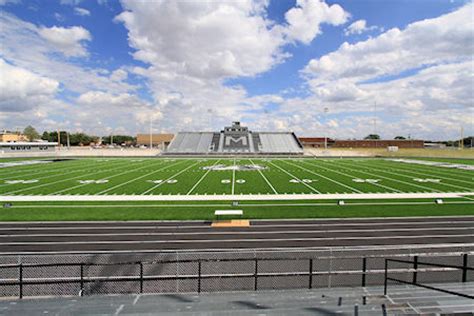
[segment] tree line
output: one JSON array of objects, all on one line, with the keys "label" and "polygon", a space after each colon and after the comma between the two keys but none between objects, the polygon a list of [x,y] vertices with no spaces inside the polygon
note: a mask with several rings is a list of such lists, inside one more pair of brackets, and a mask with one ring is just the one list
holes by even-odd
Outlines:
[{"label": "tree line", "polygon": [[[136,145],[136,138],[132,136],[126,135],[115,135],[103,137],[95,136],[80,132],[74,133],[69,133],[66,131],[59,131],[60,140],[60,144],[64,145],[64,146],[68,145],[68,135],[69,137],[69,145],[74,146],[87,146],[91,144],[97,144],[100,142],[103,144],[110,145],[111,143],[120,145],[124,144],[129,145]],[[30,141],[38,140],[39,139],[50,142],[58,142],[58,131],[45,131],[40,135],[33,126],[28,126],[24,129],[23,133],[28,139]]]}]

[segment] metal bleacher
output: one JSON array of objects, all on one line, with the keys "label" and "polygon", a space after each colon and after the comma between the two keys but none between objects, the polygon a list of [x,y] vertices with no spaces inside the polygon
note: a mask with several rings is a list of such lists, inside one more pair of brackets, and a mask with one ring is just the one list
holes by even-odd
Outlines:
[{"label": "metal bleacher", "polygon": [[246,127],[241,126],[239,122],[233,122],[232,126],[225,127],[223,131],[219,132],[180,132],[171,143],[166,154],[262,154],[303,154],[303,149],[295,134],[291,132],[259,132],[253,133]]}]

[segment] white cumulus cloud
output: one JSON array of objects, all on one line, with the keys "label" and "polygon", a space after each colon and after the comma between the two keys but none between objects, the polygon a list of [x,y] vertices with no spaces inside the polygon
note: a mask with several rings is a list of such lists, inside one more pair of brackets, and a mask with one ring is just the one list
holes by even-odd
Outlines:
[{"label": "white cumulus cloud", "polygon": [[10,64],[0,58],[0,112],[20,112],[29,110],[52,98],[57,91],[59,86],[58,82],[49,78],[40,76],[27,70]]},{"label": "white cumulus cloud", "polygon": [[45,27],[40,28],[38,32],[40,36],[48,41],[56,47],[60,51],[67,56],[74,56],[76,57],[85,56],[89,55],[84,45],[83,41],[90,41],[92,38],[88,30],[84,28],[79,26],[74,26],[69,28],[54,26],[49,28]]},{"label": "white cumulus cloud", "polygon": [[79,7],[75,7],[74,9],[74,13],[77,15],[82,16],[90,16],[90,11],[84,8]]},{"label": "white cumulus cloud", "polygon": [[348,36],[354,34],[361,34],[365,32],[378,29],[378,27],[376,26],[372,26],[368,27],[367,24],[366,20],[361,19],[354,22],[347,27],[344,32],[346,36]]},{"label": "white cumulus cloud", "polygon": [[296,7],[293,8],[286,12],[285,17],[288,24],[287,28],[285,32],[290,39],[300,41],[308,45],[315,37],[321,33],[320,26],[321,24],[325,23],[333,25],[340,25],[346,22],[350,15],[342,7],[337,4],[329,5],[323,1],[317,0],[297,0]]}]

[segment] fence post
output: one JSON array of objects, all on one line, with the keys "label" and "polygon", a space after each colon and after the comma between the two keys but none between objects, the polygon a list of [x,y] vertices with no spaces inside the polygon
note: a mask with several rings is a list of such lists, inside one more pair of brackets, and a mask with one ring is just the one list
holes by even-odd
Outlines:
[{"label": "fence post", "polygon": [[143,277],[143,263],[141,262],[139,262],[140,268],[140,294],[144,293],[143,292],[143,280],[144,282]]},{"label": "fence post", "polygon": [[202,263],[200,259],[198,261],[198,293],[202,292],[201,291],[201,279],[202,267]]},{"label": "fence post", "polygon": [[386,297],[387,293],[387,284],[388,268],[388,261],[389,260],[385,259],[385,264],[384,281],[384,294]]},{"label": "fence post", "polygon": [[258,285],[258,260],[259,259],[255,258],[255,264],[254,281],[254,290],[257,291]]},{"label": "fence post", "polygon": [[83,296],[84,288],[84,265],[82,262],[80,265],[80,296]]},{"label": "fence post", "polygon": [[312,289],[313,272],[313,259],[311,259],[313,258],[309,259],[309,284],[308,288],[311,289]]},{"label": "fence post", "polygon": [[467,270],[468,258],[468,254],[466,253],[464,254],[463,255],[463,262],[462,277],[462,281],[463,283],[467,281]]},{"label": "fence post", "polygon": [[414,256],[414,264],[413,269],[414,267],[413,277],[413,281],[412,283],[416,285],[417,283],[417,277],[418,261],[418,256]]},{"label": "fence post", "polygon": [[19,265],[19,298],[22,299],[23,297],[23,266],[21,262]]},{"label": "fence post", "polygon": [[366,271],[367,263],[367,259],[368,258],[364,257],[362,263],[362,287],[365,287],[366,285]]}]

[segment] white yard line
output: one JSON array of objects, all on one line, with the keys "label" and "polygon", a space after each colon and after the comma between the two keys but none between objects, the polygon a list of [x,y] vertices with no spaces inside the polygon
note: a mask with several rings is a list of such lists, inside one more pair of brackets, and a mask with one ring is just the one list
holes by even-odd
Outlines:
[{"label": "white yard line", "polygon": [[[256,169],[263,178],[275,194],[280,194],[277,191],[270,182],[260,169]],[[249,159],[249,160],[255,167],[255,164],[252,159]]]},{"label": "white yard line", "polygon": [[[406,178],[413,179],[414,176],[410,176],[398,173],[395,173],[387,171],[382,169],[371,167],[369,167],[373,170],[380,172],[391,174]],[[454,187],[460,189],[469,190],[473,190],[472,188],[468,188],[461,186],[454,185],[446,183],[432,183],[434,184],[438,184],[442,186],[449,186]],[[431,190],[435,190],[439,191],[441,190],[433,189]],[[341,162],[339,163],[343,164],[345,163]],[[408,182],[402,181],[404,182],[408,184]],[[384,176],[379,176],[382,177]],[[398,180],[401,181],[403,180]]]},{"label": "white yard line", "polygon": [[[22,192],[25,191],[38,188],[41,187],[47,186],[58,183],[72,180],[89,176],[90,175],[94,175],[98,173],[96,172],[92,172],[88,173],[82,174],[81,175],[74,177],[46,183],[28,187],[23,189],[12,191],[6,192],[3,194],[8,195],[14,193]],[[108,172],[124,167],[122,166],[126,164],[127,163],[121,164],[120,165],[120,166],[104,170],[99,172],[99,173]]]},{"label": "white yard line", "polygon": [[[136,168],[122,172],[117,174],[112,175],[101,179],[106,180],[113,178],[129,173],[134,172],[138,170],[151,167],[147,161],[147,164],[143,166]],[[57,195],[63,192],[68,191],[81,187],[86,186],[91,184],[81,184],[61,190],[59,190],[52,194]],[[104,172],[100,172],[98,173],[102,173]]]},{"label": "white yard line", "polygon": [[[175,165],[180,163],[183,161],[178,161],[178,162],[170,164],[171,165],[166,165],[163,167],[150,173],[146,174],[143,175],[130,180],[111,187],[107,189],[100,192],[93,194],[96,195],[100,195],[110,191],[119,187],[123,186],[140,179],[151,175],[164,169]],[[161,166],[163,163],[163,161],[160,161],[160,164],[154,164],[148,167],[152,167]]]},{"label": "white yard line", "polygon": [[[213,170],[210,167],[205,173],[194,185],[186,194],[186,195],[190,195],[195,188],[200,184],[209,173],[209,172]],[[221,160],[222,159],[218,159],[213,165],[214,166],[220,162]]]},{"label": "white yard line", "polygon": [[275,164],[270,161],[266,161],[270,164],[271,164],[279,169],[294,179],[297,179],[299,181],[298,183],[302,184],[311,189],[311,191],[315,192],[319,194],[321,194],[321,192],[320,192],[311,186],[304,182],[298,177],[297,177],[285,170],[279,166]]},{"label": "white yard line", "polygon": [[192,167],[193,167],[201,162],[199,161],[198,161],[194,163],[182,170],[177,173],[166,179],[160,183],[145,191],[140,194],[141,195],[145,195],[150,192],[157,188],[163,184],[167,181],[176,177],[182,173],[183,173]]},{"label": "white yard line", "polygon": [[[80,172],[87,170],[92,166],[90,164],[89,168],[87,168],[87,164],[82,164],[78,166],[77,166],[73,169],[69,166],[63,168],[53,169],[51,170],[34,173],[28,173],[29,172],[30,171],[25,171],[25,172],[29,174],[27,176],[28,178],[39,179],[43,179],[58,176],[64,176],[64,175],[73,173]],[[2,180],[17,179],[20,177],[24,177],[26,175],[16,175],[14,176],[0,179],[0,181]],[[51,172],[55,172],[55,174],[48,176],[36,178],[35,177],[40,174],[49,173],[53,173]],[[0,187],[6,186],[9,184],[2,184]],[[61,172],[64,170],[70,170],[66,172]]]},{"label": "white yard line", "polygon": [[17,195],[4,195],[0,196],[0,202],[57,201],[219,201],[272,200],[323,200],[378,199],[422,199],[427,198],[431,199],[446,198],[460,198],[473,195],[474,193],[458,192],[429,192],[427,193],[364,193],[326,194],[246,194],[228,195],[224,194],[216,195],[123,195]]},{"label": "white yard line", "polygon": [[139,240],[133,241],[129,240],[121,241],[63,241],[39,242],[0,242],[0,246],[29,245],[72,245],[95,244],[148,244],[181,243],[231,243],[254,242],[278,242],[301,241],[330,241],[353,240],[376,240],[391,239],[436,238],[451,238],[474,237],[474,234],[459,234],[455,235],[414,235],[392,236],[367,236],[357,237],[353,236],[347,237],[323,237],[293,238],[273,238],[265,239],[259,238],[237,239],[221,239],[215,240],[205,239],[185,240],[181,239],[171,240]]},{"label": "white yard line", "polygon": [[232,171],[232,181],[231,194],[234,195],[235,189],[235,174],[236,172],[235,167],[236,163],[236,159],[234,158],[233,162],[234,168]]},{"label": "white yard line", "polygon": [[[425,221],[426,217],[419,218],[415,217],[422,220],[418,221],[409,221],[367,222],[356,222],[359,221],[367,220],[367,218],[344,218],[345,223],[339,223],[337,219],[305,219],[302,221],[332,221],[335,223],[300,223],[296,224],[288,223],[287,222],[292,220],[281,220],[282,224],[274,224],[262,226],[265,228],[279,228],[302,227],[312,227],[316,228],[323,227],[353,226],[357,227],[364,226],[368,226],[372,227],[374,224],[378,226],[392,226],[397,225],[418,226],[431,225],[435,224],[449,226],[442,229],[451,229],[451,224],[466,224],[473,225],[474,221],[429,221],[430,217],[428,217],[428,221]],[[105,226],[50,226],[24,227],[0,227],[0,231],[14,231],[18,230],[37,231],[74,230],[98,230],[102,231],[107,230],[111,230],[115,231],[119,230],[146,230],[167,229],[176,230],[176,226],[162,226],[158,225],[150,226],[113,226],[108,222],[99,222],[107,225]],[[187,229],[210,229],[209,223],[205,225],[191,225],[184,227]],[[37,222],[19,222],[24,224],[39,223]],[[65,225],[72,224],[69,222],[53,222],[56,223],[64,223]],[[251,226],[258,228],[261,226]],[[14,235],[18,237],[22,235]],[[472,226],[467,227],[472,229]],[[349,221],[356,221],[354,222],[347,222]],[[284,231],[280,229],[277,231]]]},{"label": "white yard line", "polygon": [[[385,188],[395,192],[403,193],[404,192],[395,188],[378,183],[368,183],[366,184],[370,184]],[[367,174],[370,176],[373,176],[373,174],[355,169],[347,167],[347,168],[351,170],[351,172]],[[350,174],[352,175],[346,175],[349,177],[354,177],[354,175]],[[311,164],[315,166],[317,165]]]},{"label": "white yard line", "polygon": [[[375,176],[382,178],[392,181],[402,183],[410,186],[414,186],[420,188],[424,190],[428,190],[432,192],[442,192],[442,191],[428,187],[411,183],[404,181],[388,177],[378,174]],[[308,163],[303,161],[303,163],[309,164],[315,166],[317,165],[310,163]],[[339,173],[345,175],[345,174],[334,170],[333,172]],[[352,176],[346,175],[347,177],[351,177]],[[374,170],[376,169],[371,168]]]},{"label": "white yard line", "polygon": [[[474,181],[469,182],[461,180],[451,179],[453,178],[447,178],[434,174],[428,172],[424,173],[418,172],[403,168],[402,169],[391,167],[390,168],[391,170],[395,170],[407,174],[413,174],[414,176],[408,176],[401,174],[400,175],[400,176],[410,178],[414,177],[415,175],[420,175],[425,177],[428,176],[436,177],[442,179],[450,181],[455,181],[464,182],[472,184],[474,183]],[[444,182],[438,184],[467,190],[474,190],[474,186],[471,188],[466,187],[458,185],[451,184]],[[382,169],[374,168],[371,166],[370,168],[374,170],[380,170]]]},{"label": "white yard line", "polygon": [[[299,165],[298,165],[284,161],[285,162],[288,164],[293,165],[299,168],[315,175],[323,178],[337,184],[341,186],[343,186],[351,190],[352,191],[359,193],[363,193],[363,192],[353,187],[340,182],[325,176],[321,174],[319,174],[311,170],[305,168]],[[321,166],[317,166],[326,170],[334,172],[339,173],[339,172],[331,170]],[[312,164],[310,165],[314,166],[316,165]],[[343,175],[346,175],[342,173],[340,173]]]},{"label": "white yard line", "polygon": [[[443,170],[435,169],[435,166],[431,167],[423,165],[416,165],[417,169],[423,172],[422,174],[431,174],[432,176],[436,176],[440,178],[455,181],[471,184],[473,177],[470,177],[466,174],[461,174],[455,173],[456,178],[450,178],[446,176],[452,176],[454,171],[459,169]],[[397,166],[395,167],[390,164],[388,165],[390,169],[409,171],[414,172],[413,169],[409,168],[408,165],[402,165],[407,168],[399,166],[400,163],[388,159],[384,159],[379,162],[387,162],[392,163]],[[457,178],[460,177],[461,179]],[[458,170],[461,171],[463,170]]]},{"label": "white yard line", "polygon": [[[286,230],[282,229],[271,231],[222,231],[178,232],[173,232],[172,235],[177,236],[214,235],[258,235],[281,234],[318,234],[325,233],[323,234],[342,233],[361,233],[374,232],[373,228],[369,229],[350,229],[328,230],[325,229],[321,230]],[[82,234],[78,233],[56,234],[22,234],[0,235],[0,241],[2,238],[43,237],[99,237],[106,236],[104,237],[119,236],[171,236],[170,232],[157,233],[143,232],[139,232],[135,233],[90,233]],[[396,232],[419,231],[442,231],[465,230],[474,230],[474,227],[442,227],[436,228],[431,227],[427,228],[401,228],[377,229],[377,232]]]},{"label": "white yard line", "polygon": [[[66,205],[46,205],[42,204],[40,205],[15,205],[15,208],[19,208],[28,209],[32,208],[36,209],[45,208],[47,209],[52,208],[100,208],[174,208],[184,208],[182,207],[191,208],[214,207],[225,207],[229,204],[120,204],[116,205],[112,204],[99,205],[95,204]],[[312,206],[316,207],[327,206],[336,206],[335,202],[330,203],[299,203],[261,204],[263,203],[255,204],[239,204],[243,207],[277,207],[281,206],[294,207],[301,207]],[[358,202],[345,204],[345,207],[356,206],[364,206],[403,205],[432,205],[435,203],[431,201],[416,202],[414,201],[408,202]],[[470,204],[474,204],[469,201],[448,201],[443,204],[459,204],[463,205]]]}]

